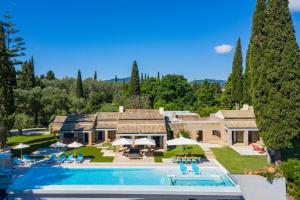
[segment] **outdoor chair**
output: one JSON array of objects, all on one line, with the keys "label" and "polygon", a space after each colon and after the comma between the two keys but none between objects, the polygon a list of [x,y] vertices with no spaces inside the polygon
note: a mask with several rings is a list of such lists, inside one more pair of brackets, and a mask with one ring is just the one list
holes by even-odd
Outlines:
[{"label": "outdoor chair", "polygon": [[64,153],[58,158],[57,162],[59,163],[63,163],[66,159],[66,154]]},{"label": "outdoor chair", "polygon": [[77,162],[75,163],[81,163],[82,162],[84,158],[82,154],[78,154],[78,155],[75,161]]},{"label": "outdoor chair", "polygon": [[188,173],[187,168],[184,163],[180,163],[179,166],[181,174],[187,174]]},{"label": "outdoor chair", "polygon": [[65,161],[66,163],[70,163],[73,162],[74,158],[74,154],[72,154],[68,156]]},{"label": "outdoor chair", "polygon": [[200,174],[200,172],[199,168],[196,163],[192,163],[191,165],[193,173],[196,174]]},{"label": "outdoor chair", "polygon": [[49,163],[57,162],[58,160],[55,154],[53,152],[50,157],[47,161]]},{"label": "outdoor chair", "polygon": [[23,156],[23,160],[26,162],[30,163],[31,164],[35,162],[35,159],[30,158],[28,155],[24,154]]},{"label": "outdoor chair", "polygon": [[22,166],[25,165],[24,161],[16,157],[14,157],[13,160],[13,164],[18,166]]}]

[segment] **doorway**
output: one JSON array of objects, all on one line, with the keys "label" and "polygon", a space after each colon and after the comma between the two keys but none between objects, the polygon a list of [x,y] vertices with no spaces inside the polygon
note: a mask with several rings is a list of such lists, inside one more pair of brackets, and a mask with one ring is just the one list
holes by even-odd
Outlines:
[{"label": "doorway", "polygon": [[196,137],[197,142],[203,142],[203,130],[197,130],[197,139]]},{"label": "doorway", "polygon": [[89,139],[89,133],[84,133],[84,143],[88,143]]}]

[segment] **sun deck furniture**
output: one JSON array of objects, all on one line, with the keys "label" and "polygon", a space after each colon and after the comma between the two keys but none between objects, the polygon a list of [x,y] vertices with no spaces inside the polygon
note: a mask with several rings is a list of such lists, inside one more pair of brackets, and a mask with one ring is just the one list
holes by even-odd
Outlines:
[{"label": "sun deck furniture", "polygon": [[66,163],[70,163],[73,162],[74,158],[74,154],[72,154],[68,156],[65,161]]},{"label": "sun deck furniture", "polygon": [[28,155],[24,154],[23,156],[23,160],[26,162],[30,163],[31,164],[35,162],[35,159],[30,158]]},{"label": "sun deck furniture", "polygon": [[181,174],[187,174],[188,173],[186,165],[184,163],[180,163],[179,166]]},{"label": "sun deck furniture", "polygon": [[131,159],[137,159],[141,158],[141,154],[139,149],[135,148],[131,148],[133,149],[130,149],[128,153],[128,157]]},{"label": "sun deck furniture", "polygon": [[187,158],[186,161],[186,163],[191,163],[192,161],[192,159],[191,158]]},{"label": "sun deck furniture", "polygon": [[191,165],[193,173],[196,174],[200,174],[200,172],[199,168],[196,163],[192,163]]},{"label": "sun deck furniture", "polygon": [[82,162],[84,158],[82,154],[78,154],[78,155],[75,161],[78,163],[81,163]]},{"label": "sun deck furniture", "polygon": [[14,157],[13,160],[13,164],[18,166],[22,166],[25,165],[25,162],[22,160],[16,157]]},{"label": "sun deck furniture", "polygon": [[59,163],[63,163],[66,159],[66,154],[64,153],[58,158],[57,162]]},{"label": "sun deck furniture", "polygon": [[58,160],[55,154],[53,152],[50,157],[47,161],[49,163],[57,162]]},{"label": "sun deck furniture", "polygon": [[253,150],[258,151],[260,153],[265,153],[266,152],[264,147],[262,147],[256,144],[252,143],[252,146]]}]

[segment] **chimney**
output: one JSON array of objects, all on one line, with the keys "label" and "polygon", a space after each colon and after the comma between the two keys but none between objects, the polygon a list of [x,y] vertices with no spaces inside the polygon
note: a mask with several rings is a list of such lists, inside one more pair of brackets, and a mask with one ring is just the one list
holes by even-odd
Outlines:
[{"label": "chimney", "polygon": [[249,105],[247,104],[243,104],[243,107],[239,110],[244,110],[245,111],[250,110],[249,107]]},{"label": "chimney", "polygon": [[164,108],[162,107],[159,108],[159,113],[162,115],[164,115]]},{"label": "chimney", "polygon": [[119,106],[119,113],[123,113],[124,111],[124,106]]}]

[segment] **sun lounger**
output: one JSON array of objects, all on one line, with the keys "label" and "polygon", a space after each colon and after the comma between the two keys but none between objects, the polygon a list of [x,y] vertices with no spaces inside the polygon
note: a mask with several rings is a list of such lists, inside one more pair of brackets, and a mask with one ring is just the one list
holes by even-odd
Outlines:
[{"label": "sun lounger", "polygon": [[193,173],[196,174],[200,174],[200,172],[199,168],[196,163],[192,163],[191,165]]},{"label": "sun lounger", "polygon": [[35,162],[35,159],[30,158],[28,155],[24,154],[23,156],[23,160],[26,162],[30,163],[31,164]]},{"label": "sun lounger", "polygon": [[13,160],[13,164],[19,166],[23,166],[25,164],[24,161],[23,161],[20,159],[16,157],[14,157]]},{"label": "sun lounger", "polygon": [[184,163],[180,163],[179,166],[181,174],[187,174],[188,173],[187,168]]},{"label": "sun lounger", "polygon": [[78,154],[77,159],[76,157],[76,162],[79,163],[81,163],[82,162],[84,158],[82,154]]},{"label": "sun lounger", "polygon": [[72,154],[68,156],[65,161],[66,163],[70,163],[73,162],[74,158],[74,155]]},{"label": "sun lounger", "polygon": [[61,157],[58,158],[57,162],[59,163],[63,163],[66,159],[66,155],[64,152],[61,156]]},{"label": "sun lounger", "polygon": [[57,162],[57,158],[55,154],[51,154],[51,155],[47,162],[50,163]]}]

